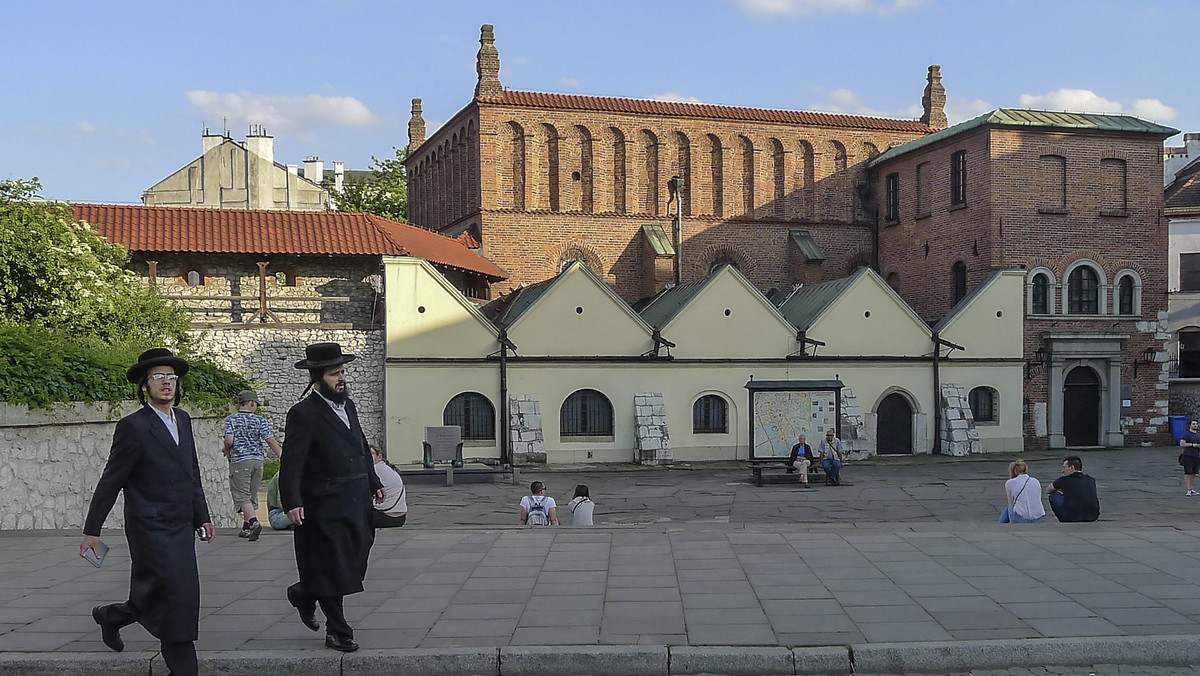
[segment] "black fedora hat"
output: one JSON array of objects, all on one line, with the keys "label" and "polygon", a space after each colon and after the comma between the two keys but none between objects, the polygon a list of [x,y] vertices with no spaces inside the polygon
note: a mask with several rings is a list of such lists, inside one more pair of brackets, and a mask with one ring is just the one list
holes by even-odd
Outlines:
[{"label": "black fedora hat", "polygon": [[139,383],[148,369],[158,366],[171,366],[174,370],[175,374],[182,377],[189,371],[189,365],[187,361],[174,355],[167,348],[153,348],[142,353],[138,358],[138,362],[127,370],[127,381],[135,384]]},{"label": "black fedora hat", "polygon": [[349,353],[343,353],[340,344],[333,342],[325,342],[308,345],[305,350],[306,358],[295,363],[295,369],[321,369],[339,365],[355,360],[357,355]]}]

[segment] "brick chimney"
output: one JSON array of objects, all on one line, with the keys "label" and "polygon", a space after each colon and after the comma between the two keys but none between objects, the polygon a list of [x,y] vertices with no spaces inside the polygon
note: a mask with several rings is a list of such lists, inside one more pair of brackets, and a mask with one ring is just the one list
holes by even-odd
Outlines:
[{"label": "brick chimney", "polygon": [[927,85],[924,91],[922,100],[923,114],[919,121],[928,124],[935,132],[944,129],[949,125],[944,111],[946,102],[945,90],[941,83],[940,65],[929,65],[927,80]]},{"label": "brick chimney", "polygon": [[426,127],[422,115],[422,100],[419,98],[412,98],[411,116],[408,125],[408,130],[409,142],[407,151],[410,156],[424,143],[426,136]]},{"label": "brick chimney", "polygon": [[478,78],[475,93],[475,98],[495,99],[502,97],[503,89],[499,78],[500,68],[500,61],[498,52],[494,44],[493,26],[489,23],[481,26],[480,48],[477,54],[477,70]]}]

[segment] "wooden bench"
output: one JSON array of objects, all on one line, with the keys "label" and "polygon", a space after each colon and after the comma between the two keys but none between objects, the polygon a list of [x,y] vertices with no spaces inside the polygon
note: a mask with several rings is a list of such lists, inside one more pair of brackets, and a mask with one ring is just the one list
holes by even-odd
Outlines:
[{"label": "wooden bench", "polygon": [[[787,458],[761,458],[749,460],[755,486],[760,487],[764,484],[762,474],[764,469],[781,469],[788,473],[793,473],[795,469]],[[809,466],[808,477],[810,485],[814,480],[824,481],[825,476],[824,471],[818,463],[814,463]]]}]

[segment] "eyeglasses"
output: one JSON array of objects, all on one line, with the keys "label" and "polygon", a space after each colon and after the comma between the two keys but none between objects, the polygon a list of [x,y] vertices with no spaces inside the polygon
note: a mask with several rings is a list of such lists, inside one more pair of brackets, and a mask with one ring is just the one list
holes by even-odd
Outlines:
[{"label": "eyeglasses", "polygon": [[164,380],[171,382],[175,382],[179,379],[179,375],[175,374],[159,373],[154,373],[149,376],[149,379],[156,382],[160,382]]}]

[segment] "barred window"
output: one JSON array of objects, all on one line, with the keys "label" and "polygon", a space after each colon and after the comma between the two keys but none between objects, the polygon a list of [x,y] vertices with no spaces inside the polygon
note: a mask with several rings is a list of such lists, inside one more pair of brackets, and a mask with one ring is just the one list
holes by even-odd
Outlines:
[{"label": "barred window", "polygon": [[1081,266],[1071,272],[1068,281],[1068,314],[1099,314],[1099,287],[1097,273],[1089,267]]},{"label": "barred window", "polygon": [[886,220],[894,221],[899,219],[899,173],[893,173],[886,176]]},{"label": "barred window", "polygon": [[496,439],[494,409],[490,401],[484,395],[473,392],[466,392],[453,397],[444,409],[443,420],[443,425],[457,425],[462,429],[462,440],[492,440]]},{"label": "barred window", "polygon": [[951,201],[953,205],[965,204],[966,200],[966,150],[961,150],[952,154],[951,169]]},{"label": "barred window", "polygon": [[1046,274],[1039,273],[1034,277],[1032,285],[1032,314],[1049,314],[1049,280]]},{"label": "barred window", "polygon": [[693,433],[724,433],[728,432],[727,417],[727,403],[723,398],[717,395],[706,395],[699,398],[693,406]]},{"label": "barred window", "polygon": [[569,396],[564,402],[560,411],[560,434],[565,437],[576,436],[613,436],[613,408],[607,397],[596,390],[585,389],[577,391]]},{"label": "barred window", "polygon": [[969,404],[974,418],[976,422],[996,422],[996,408],[995,404],[996,396],[996,391],[989,387],[983,386],[972,389],[969,394]]},{"label": "barred window", "polygon": [[1135,312],[1135,294],[1134,279],[1130,276],[1126,275],[1119,280],[1118,287],[1118,314],[1123,315],[1133,315]]}]

